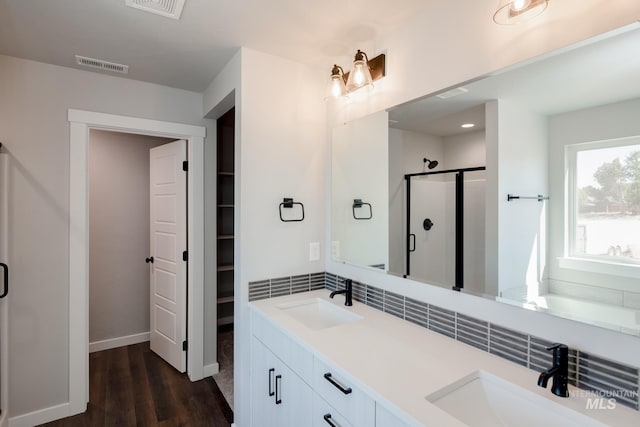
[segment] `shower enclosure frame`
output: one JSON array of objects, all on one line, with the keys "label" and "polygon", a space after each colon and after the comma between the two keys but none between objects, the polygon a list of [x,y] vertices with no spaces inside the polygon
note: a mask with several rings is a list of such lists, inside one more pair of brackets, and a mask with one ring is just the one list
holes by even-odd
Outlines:
[{"label": "shower enclosure frame", "polygon": [[406,268],[403,277],[407,278],[410,274],[410,253],[414,251],[411,248],[411,236],[414,235],[410,232],[411,216],[411,178],[416,177],[432,175],[455,173],[455,259],[455,283],[452,289],[456,291],[461,291],[464,287],[464,206],[464,174],[467,172],[482,171],[486,170],[486,166],[443,170],[439,171],[405,174],[404,178],[406,182]]}]

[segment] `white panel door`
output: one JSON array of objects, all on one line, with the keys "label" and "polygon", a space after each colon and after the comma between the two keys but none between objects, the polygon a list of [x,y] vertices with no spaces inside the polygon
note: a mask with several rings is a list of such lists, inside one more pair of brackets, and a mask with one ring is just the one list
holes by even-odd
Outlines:
[{"label": "white panel door", "polygon": [[186,339],[187,262],[183,261],[183,253],[187,248],[186,200],[187,188],[187,174],[183,169],[183,163],[186,159],[186,141],[179,140],[150,149],[150,254],[152,258],[150,280],[150,346],[153,351],[182,373],[186,371],[186,353],[183,349],[183,343]]}]

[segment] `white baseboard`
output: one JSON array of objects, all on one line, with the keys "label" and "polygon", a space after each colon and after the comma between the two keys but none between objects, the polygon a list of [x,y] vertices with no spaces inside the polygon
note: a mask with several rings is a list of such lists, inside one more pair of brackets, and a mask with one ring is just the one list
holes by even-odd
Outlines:
[{"label": "white baseboard", "polygon": [[219,371],[219,363],[212,363],[214,364],[205,365],[203,368],[204,373],[204,377],[208,377],[218,373]]},{"label": "white baseboard", "polygon": [[148,341],[150,340],[150,332],[146,332],[138,334],[115,338],[89,343],[89,353],[125,346],[136,344]]},{"label": "white baseboard", "polygon": [[43,409],[29,413],[9,418],[9,427],[30,427],[46,423],[69,416],[69,403],[62,404]]}]

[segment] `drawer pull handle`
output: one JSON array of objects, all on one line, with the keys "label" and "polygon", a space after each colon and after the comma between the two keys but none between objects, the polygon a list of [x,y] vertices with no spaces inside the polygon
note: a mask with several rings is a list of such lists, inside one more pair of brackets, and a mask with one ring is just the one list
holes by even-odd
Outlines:
[{"label": "drawer pull handle", "polygon": [[348,394],[352,393],[352,389],[350,387],[346,387],[341,384],[333,378],[331,373],[324,373],[324,378],[337,388],[344,394]]},{"label": "drawer pull handle", "polygon": [[281,398],[280,385],[282,377],[281,375],[276,375],[275,378],[275,401],[276,405],[281,404],[282,402]]},{"label": "drawer pull handle", "polygon": [[332,417],[330,413],[326,413],[323,417],[327,424],[328,424],[332,427],[340,427],[339,424],[338,424],[333,421],[332,422]]},{"label": "drawer pull handle", "polygon": [[273,375],[276,369],[272,368],[270,369],[269,370],[269,396],[274,396],[275,393],[274,392],[272,388],[273,380]]}]

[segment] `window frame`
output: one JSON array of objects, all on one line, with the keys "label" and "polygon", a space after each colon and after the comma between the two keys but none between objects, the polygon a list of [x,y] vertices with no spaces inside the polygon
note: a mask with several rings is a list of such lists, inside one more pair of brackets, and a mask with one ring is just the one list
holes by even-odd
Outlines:
[{"label": "window frame", "polygon": [[[565,147],[565,174],[566,178],[565,199],[565,234],[566,242],[564,252],[564,260],[574,260],[563,262],[564,266],[584,270],[601,272],[607,274],[616,274],[624,276],[640,276],[640,261],[626,257],[614,257],[606,255],[592,255],[584,253],[576,253],[576,243],[578,219],[577,159],[579,152],[636,145],[640,146],[640,135],[634,135],[625,137],[570,144]],[[584,263],[593,263],[589,267]]]}]

